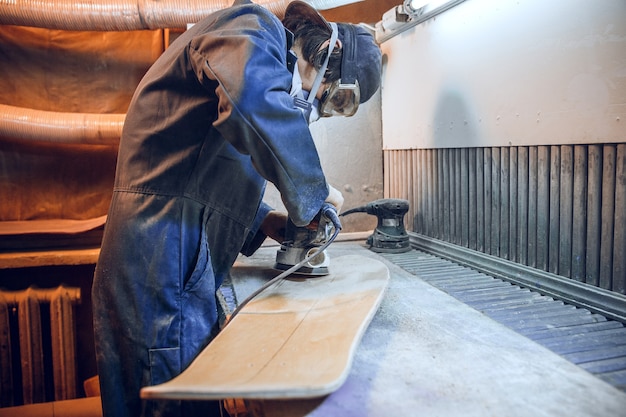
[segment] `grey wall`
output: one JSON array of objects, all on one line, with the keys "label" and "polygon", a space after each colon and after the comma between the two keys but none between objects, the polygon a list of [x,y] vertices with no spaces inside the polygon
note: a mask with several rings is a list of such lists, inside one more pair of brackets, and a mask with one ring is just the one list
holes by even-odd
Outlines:
[{"label": "grey wall", "polygon": [[[383,193],[381,105],[380,89],[369,101],[361,105],[356,115],[349,118],[338,117],[321,119],[310,126],[328,182],[343,193],[345,201],[344,210],[358,206],[382,197]],[[353,214],[342,219],[343,232],[356,232],[370,230],[375,227],[376,221],[373,217],[363,214]],[[274,186],[269,184],[264,200],[276,208],[284,210],[279,194]]]},{"label": "grey wall", "polygon": [[414,233],[626,295],[626,1],[622,0],[498,0],[468,0],[386,41],[382,46],[386,59],[382,91],[383,147],[386,196],[409,199],[411,206],[407,222]]},{"label": "grey wall", "polygon": [[385,71],[382,104],[385,149],[573,144],[623,142],[626,130],[626,0],[497,0],[467,0],[453,8],[383,43],[382,47],[389,61]]}]

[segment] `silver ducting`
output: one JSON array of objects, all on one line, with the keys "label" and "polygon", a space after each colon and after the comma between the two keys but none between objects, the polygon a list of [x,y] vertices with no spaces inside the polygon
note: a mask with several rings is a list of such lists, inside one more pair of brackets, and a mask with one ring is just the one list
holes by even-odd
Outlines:
[{"label": "silver ducting", "polygon": [[[188,23],[194,23],[211,13],[231,5],[233,0],[100,0],[96,2],[85,0],[0,0],[0,24],[38,27],[49,29],[99,31],[119,31],[166,28],[186,28]],[[319,11],[357,2],[361,0],[304,0]],[[286,7],[292,0],[257,0],[254,2],[261,5],[281,17]]]},{"label": "silver ducting", "polygon": [[125,114],[97,114],[50,112],[23,108],[0,104],[0,137],[34,141],[41,141],[74,144],[107,145],[117,145],[121,134],[125,118]]}]

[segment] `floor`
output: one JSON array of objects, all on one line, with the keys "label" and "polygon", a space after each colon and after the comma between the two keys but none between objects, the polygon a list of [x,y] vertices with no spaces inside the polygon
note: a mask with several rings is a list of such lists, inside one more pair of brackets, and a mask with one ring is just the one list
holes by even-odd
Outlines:
[{"label": "floor", "polygon": [[602,315],[592,313],[589,309],[576,307],[542,294],[421,251],[414,250],[406,253],[382,255],[388,260],[502,324],[535,341],[621,390],[626,392],[626,328],[623,323],[609,319]]},{"label": "floor", "polygon": [[[416,274],[365,248],[361,242],[336,242],[327,250],[332,262],[341,262],[341,255],[356,254],[377,259],[389,268],[391,279],[383,302],[364,335],[352,363],[352,371],[341,388],[327,397],[303,401],[265,401],[263,407],[265,416],[339,416],[343,417],[404,416],[622,416],[626,407],[626,393],[565,358],[434,286],[425,279],[426,271]],[[240,301],[279,272],[272,269],[277,247],[263,247],[253,257],[239,257],[224,295],[231,302]],[[426,256],[422,261],[424,266],[428,261]]]}]

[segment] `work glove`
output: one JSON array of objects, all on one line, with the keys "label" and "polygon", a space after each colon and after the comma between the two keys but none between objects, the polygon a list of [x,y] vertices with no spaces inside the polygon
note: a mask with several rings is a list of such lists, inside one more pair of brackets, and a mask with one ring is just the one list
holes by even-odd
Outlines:
[{"label": "work glove", "polygon": [[341,192],[333,187],[329,183],[328,186],[329,194],[325,201],[326,202],[334,206],[338,215],[341,211],[341,209],[344,202],[344,198]]}]

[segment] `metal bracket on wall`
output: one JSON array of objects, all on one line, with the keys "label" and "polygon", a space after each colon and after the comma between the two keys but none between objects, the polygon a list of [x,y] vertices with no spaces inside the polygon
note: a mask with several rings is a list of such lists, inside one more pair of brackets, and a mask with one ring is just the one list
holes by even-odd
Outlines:
[{"label": "metal bracket on wall", "polygon": [[[375,25],[375,33],[376,41],[380,44],[399,34],[440,14],[465,1],[466,0],[451,0],[446,2],[435,1],[428,3],[413,13],[409,12],[405,13],[402,10],[406,9],[407,0],[401,5],[397,6],[385,13],[382,20]],[[389,25],[387,23],[390,15],[398,15],[398,10],[400,10],[400,15],[406,15],[406,18],[398,20],[397,24]]]}]

